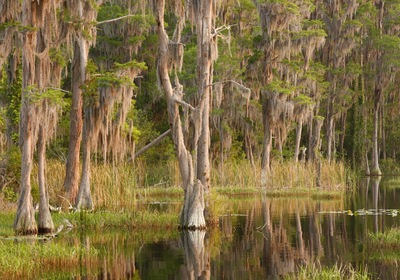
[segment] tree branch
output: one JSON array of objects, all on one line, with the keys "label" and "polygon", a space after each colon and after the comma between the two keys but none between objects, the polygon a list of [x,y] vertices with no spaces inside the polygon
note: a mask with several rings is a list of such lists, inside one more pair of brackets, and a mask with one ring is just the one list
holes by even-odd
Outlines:
[{"label": "tree branch", "polygon": [[102,21],[96,23],[96,25],[99,25],[112,22],[124,19],[129,17],[136,16],[132,14],[128,14],[130,15],[127,15],[116,18]]},{"label": "tree branch", "polygon": [[156,145],[163,139],[171,132],[171,129],[169,129],[155,139],[135,153],[134,158],[138,157],[139,156],[152,147]]}]

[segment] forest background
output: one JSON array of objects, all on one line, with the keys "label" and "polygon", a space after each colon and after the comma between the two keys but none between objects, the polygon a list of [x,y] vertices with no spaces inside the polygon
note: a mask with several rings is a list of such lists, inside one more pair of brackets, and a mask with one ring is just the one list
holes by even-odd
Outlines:
[{"label": "forest background", "polygon": [[[203,87],[199,38],[200,22],[195,10],[198,1],[114,1],[74,0],[67,1],[6,1],[0,5],[0,88],[2,105],[1,112],[1,183],[2,203],[19,201],[14,229],[22,233],[35,232],[33,208],[33,200],[48,210],[49,194],[51,203],[59,204],[66,200],[77,208],[121,207],[111,201],[127,195],[127,189],[111,197],[112,189],[106,194],[102,185],[89,182],[105,173],[104,166],[112,170],[113,184],[129,184],[138,187],[158,185],[168,186],[181,184],[175,152],[179,151],[162,74],[161,36],[163,29],[170,38],[166,60],[175,91],[181,93],[178,112],[185,147],[192,155],[197,154],[196,109],[204,100],[198,88],[208,88],[210,109],[203,119],[209,119],[206,149],[211,169],[211,185],[250,185],[268,188],[299,185],[331,187],[338,183],[328,178],[342,172],[345,165],[368,175],[382,175],[381,165],[392,171],[396,163],[399,134],[400,1],[362,0],[335,1],[319,0],[297,1],[276,0],[270,1],[209,1],[212,12],[207,42],[211,43],[206,53],[211,75]],[[172,128],[173,137],[167,137],[140,156],[138,151]],[[48,212],[39,219],[39,228],[52,228]],[[276,169],[290,175],[291,179],[279,180]],[[206,188],[210,178],[198,178]],[[90,188],[97,190],[97,196],[92,200]],[[300,181],[301,176],[311,177],[311,181]],[[160,17],[160,7],[165,4],[165,11]],[[319,179],[324,169],[326,174],[323,181]]]}]

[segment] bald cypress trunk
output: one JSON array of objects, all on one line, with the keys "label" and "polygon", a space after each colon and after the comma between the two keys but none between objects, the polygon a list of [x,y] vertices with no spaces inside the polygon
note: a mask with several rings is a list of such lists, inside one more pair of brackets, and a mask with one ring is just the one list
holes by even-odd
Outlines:
[{"label": "bald cypress trunk", "polygon": [[70,133],[68,153],[66,165],[66,175],[64,183],[64,187],[69,196],[71,203],[75,203],[76,197],[78,192],[79,182],[80,149],[82,137],[82,129],[83,125],[82,110],[83,103],[81,86],[83,85],[85,78],[85,70],[87,60],[88,50],[84,46],[86,45],[83,38],[80,43],[77,40],[74,44],[74,55],[72,69],[72,101],[70,115]]},{"label": "bald cypress trunk", "polygon": [[94,207],[91,195],[90,184],[90,165],[91,143],[91,139],[89,129],[90,124],[91,120],[89,112],[85,112],[85,118],[83,143],[82,150],[83,148],[82,169],[82,174],[80,183],[79,187],[79,191],[76,199],[75,208],[78,209],[85,209],[92,210]]},{"label": "bald cypress trunk", "polygon": [[[21,142],[22,140],[21,151],[22,155],[21,162],[21,175],[20,192],[16,217],[14,223],[14,229],[17,234],[28,235],[33,234],[37,234],[38,231],[35,219],[33,204],[33,200],[31,194],[31,179],[30,177],[32,169],[33,152],[32,137],[32,126],[29,114],[30,110],[29,102],[23,96],[23,103],[21,109],[20,132]],[[24,72],[24,86],[30,80],[25,70]],[[27,69],[26,60],[23,67],[23,68]]]},{"label": "bald cypress trunk", "polygon": [[[184,205],[181,214],[181,227],[187,229],[202,229],[206,227],[204,215],[204,187],[201,181],[197,179],[197,159],[198,151],[197,146],[200,135],[202,111],[201,103],[198,108],[194,108],[183,101],[183,89],[176,77],[175,82],[175,86],[173,89],[169,74],[169,62],[172,55],[171,42],[164,28],[164,14],[165,0],[157,0],[155,3],[155,15],[158,28],[159,49],[158,66],[158,72],[160,83],[167,100],[169,121],[171,126],[172,138],[176,150],[184,192]],[[182,105],[191,109],[194,115],[194,151],[190,152],[186,147],[184,137],[182,124],[180,118],[179,106]],[[206,143],[199,142],[201,146]],[[180,42],[172,42],[179,45]],[[175,31],[180,33],[180,30]],[[179,38],[179,35],[174,37]]]},{"label": "bald cypress trunk", "polygon": [[294,157],[294,161],[297,162],[298,162],[299,158],[300,148],[300,144],[302,132],[303,121],[301,118],[298,122],[296,132],[295,148]]},{"label": "bald cypress trunk", "polygon": [[45,133],[44,129],[42,125],[39,130],[38,147],[38,171],[39,191],[39,195],[40,201],[39,205],[38,228],[38,233],[41,234],[50,233],[54,231],[54,226],[49,207],[49,199],[48,192],[45,185],[45,162],[46,140],[45,136],[46,132]]},{"label": "bald cypress trunk", "polygon": [[[34,215],[33,203],[31,193],[31,176],[33,160],[34,132],[34,119],[35,117],[33,105],[29,100],[29,96],[31,88],[35,83],[35,55],[37,40],[37,30],[28,30],[23,35],[22,66],[23,73],[22,98],[22,102],[20,120],[20,138],[22,158],[21,161],[21,173],[20,194],[18,202],[18,207],[16,217],[14,223],[14,229],[17,234],[36,234],[38,231]],[[24,26],[34,26],[36,23],[36,9],[40,9],[35,1],[25,0],[22,5],[22,22]]]},{"label": "bald cypress trunk", "polygon": [[370,170],[371,175],[378,175],[378,176],[382,174],[379,165],[379,147],[378,142],[379,122],[379,118],[380,102],[381,94],[380,89],[376,88],[375,91],[374,105],[373,120],[373,125],[372,146],[372,163],[371,172]]}]

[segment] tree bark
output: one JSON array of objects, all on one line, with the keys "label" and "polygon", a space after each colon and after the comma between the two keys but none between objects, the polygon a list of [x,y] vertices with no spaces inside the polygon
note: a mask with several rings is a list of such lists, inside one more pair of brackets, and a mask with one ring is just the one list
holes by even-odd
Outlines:
[{"label": "tree bark", "polygon": [[298,122],[296,132],[295,148],[294,155],[294,161],[297,163],[299,159],[300,147],[300,143],[301,139],[302,131],[303,120],[301,118]]},{"label": "tree bark", "polygon": [[[332,108],[327,112],[326,127],[326,138],[327,144],[326,151],[327,155],[326,155],[328,163],[330,163],[332,158],[332,145],[334,134],[334,121],[333,116],[331,110],[333,110],[333,101],[330,101],[332,104],[327,105]],[[328,99],[331,100],[331,98]]]},{"label": "tree bark", "polygon": [[[175,145],[184,191],[184,205],[181,215],[181,227],[185,229],[204,229],[206,226],[204,215],[204,187],[200,180],[196,179],[197,172],[196,168],[197,164],[196,159],[198,150],[196,145],[192,153],[186,148],[184,138],[182,125],[179,112],[179,105],[182,104],[192,109],[196,115],[193,119],[197,120],[194,125],[194,144],[198,143],[199,136],[199,131],[201,128],[201,122],[200,120],[202,112],[197,108],[196,109],[187,104],[182,100],[183,94],[183,89],[176,77],[174,89],[171,83],[169,73],[169,60],[171,51],[169,48],[170,41],[164,27],[164,14],[165,0],[158,0],[156,3],[156,20],[158,29],[159,47],[158,72],[161,85],[167,100],[169,118],[172,134],[172,139]],[[192,158],[192,154],[196,158]]]},{"label": "tree bark", "polygon": [[212,78],[213,80],[212,71],[211,43],[212,39],[211,35],[212,21],[212,0],[199,1],[200,8],[199,6],[200,13],[197,17],[197,21],[196,28],[197,32],[198,64],[197,72],[198,78],[198,87],[199,89],[198,94],[201,101],[200,107],[201,113],[201,131],[198,146],[198,153],[197,164],[198,168],[197,173],[197,177],[205,188],[207,193],[209,191],[210,171],[210,161],[209,157],[210,137],[209,121],[210,115],[210,101]]},{"label": "tree bark", "polygon": [[82,129],[83,125],[82,110],[83,103],[81,86],[83,85],[86,75],[85,70],[87,62],[88,48],[85,48],[86,45],[83,38],[80,42],[76,41],[74,44],[74,55],[72,69],[72,102],[70,114],[70,135],[68,153],[66,165],[66,175],[64,183],[64,188],[68,195],[71,203],[75,203],[76,197],[78,192],[79,180],[80,149],[82,137]]},{"label": "tree bark", "polygon": [[261,187],[266,189],[267,185],[267,178],[270,172],[270,155],[272,147],[272,130],[270,127],[269,121],[267,119],[267,115],[265,102],[264,101],[263,108],[263,122],[264,130],[263,145],[262,150],[261,171]]},{"label": "tree bark", "polygon": [[310,160],[313,161],[314,161],[317,159],[319,151],[320,139],[320,132],[323,124],[323,120],[320,118],[314,118],[313,131],[312,133],[311,146]]},{"label": "tree bark", "polygon": [[40,201],[39,204],[38,227],[38,233],[41,234],[52,233],[54,230],[54,226],[50,211],[49,205],[49,201],[48,192],[45,185],[45,166],[46,136],[45,138],[46,133],[41,125],[39,129],[38,142],[38,170],[39,192]]},{"label": "tree bark", "polygon": [[[32,234],[37,234],[38,229],[35,221],[33,203],[31,193],[31,175],[33,159],[33,147],[34,143],[33,139],[34,121],[35,116],[33,108],[34,105],[29,101],[29,93],[30,89],[35,83],[35,54],[37,42],[37,30],[31,30],[23,33],[22,67],[23,71],[22,97],[22,101],[20,121],[20,138],[22,158],[21,161],[21,179],[20,196],[18,202],[18,207],[16,217],[14,223],[14,229],[17,234],[27,235]],[[36,13],[31,11],[36,10],[36,3],[29,0],[25,0],[22,4],[22,22],[24,26],[34,26],[36,21]]]},{"label": "tree bark", "polygon": [[374,108],[373,125],[372,146],[372,167],[369,174],[378,176],[382,175],[379,165],[379,147],[378,143],[379,121],[379,115],[381,94],[381,90],[377,88],[375,89]]},{"label": "tree bark", "polygon": [[89,134],[89,128],[86,127],[89,126],[85,123],[91,120],[85,120],[83,147],[82,171],[81,181],[80,182],[79,191],[76,199],[75,208],[78,209],[83,209],[92,210],[94,207],[91,195],[90,184],[90,162],[91,146],[91,142]]}]

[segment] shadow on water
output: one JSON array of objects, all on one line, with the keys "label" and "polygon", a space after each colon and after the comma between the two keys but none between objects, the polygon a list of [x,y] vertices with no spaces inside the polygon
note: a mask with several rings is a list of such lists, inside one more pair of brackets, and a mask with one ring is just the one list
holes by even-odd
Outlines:
[{"label": "shadow on water", "polygon": [[178,232],[175,228],[168,232],[141,232],[139,228],[132,231],[84,232],[66,234],[62,240],[66,239],[73,244],[79,243],[83,246],[94,246],[100,253],[89,263],[84,257],[80,262],[79,272],[70,272],[68,279],[277,279],[295,272],[301,265],[313,263],[328,267],[337,264],[352,264],[356,270],[367,266],[369,272],[382,279],[396,279],[400,276],[397,270],[398,259],[382,260],[375,257],[369,249],[368,233],[384,232],[399,225],[399,217],[396,212],[384,211],[390,209],[399,209],[398,198],[400,194],[400,181],[377,177],[362,179],[357,190],[338,200],[314,200],[310,198],[283,198],[255,197],[251,199],[233,201],[220,219],[219,228],[211,232],[200,231],[190,232]]}]

